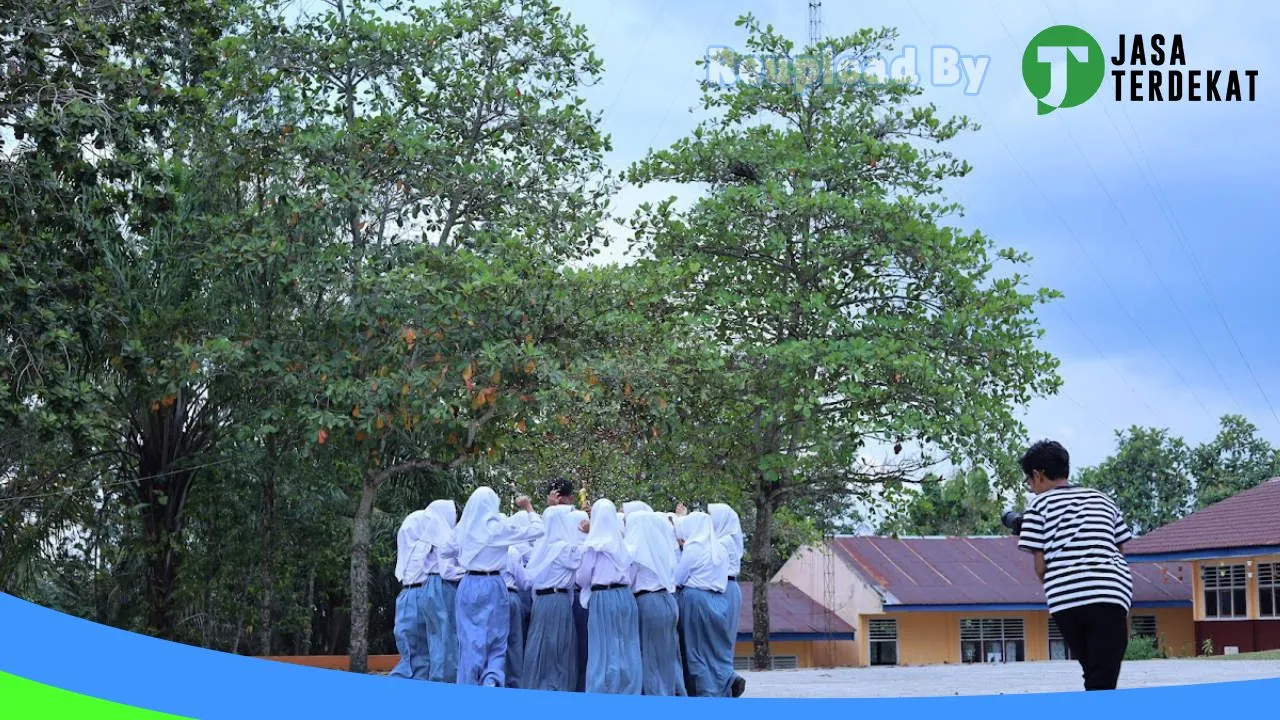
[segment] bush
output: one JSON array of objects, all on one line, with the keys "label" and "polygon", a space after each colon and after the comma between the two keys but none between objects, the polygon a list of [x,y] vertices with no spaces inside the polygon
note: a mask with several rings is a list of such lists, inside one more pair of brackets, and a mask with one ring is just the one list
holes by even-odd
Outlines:
[{"label": "bush", "polygon": [[1158,646],[1154,639],[1146,637],[1132,637],[1129,641],[1125,654],[1124,660],[1147,660],[1151,659],[1164,658],[1165,654]]}]

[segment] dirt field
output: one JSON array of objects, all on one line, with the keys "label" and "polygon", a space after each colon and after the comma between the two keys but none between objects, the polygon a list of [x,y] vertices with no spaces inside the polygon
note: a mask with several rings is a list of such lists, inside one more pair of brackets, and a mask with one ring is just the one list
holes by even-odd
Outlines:
[{"label": "dirt field", "polygon": [[[991,694],[991,688],[1003,688],[1002,694],[1083,691],[1080,666],[1072,660],[999,665],[993,664],[793,670],[762,673],[742,673],[748,682],[746,697],[885,697]],[[1280,660],[1229,660],[1179,659],[1125,662],[1118,687],[1131,688],[1272,678],[1280,678]]]}]

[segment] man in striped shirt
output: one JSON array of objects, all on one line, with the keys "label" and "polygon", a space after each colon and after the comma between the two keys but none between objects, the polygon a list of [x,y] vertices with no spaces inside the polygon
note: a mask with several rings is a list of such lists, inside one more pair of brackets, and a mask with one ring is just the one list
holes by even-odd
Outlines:
[{"label": "man in striped shirt", "polygon": [[1102,492],[1068,483],[1069,453],[1060,443],[1046,440],[1034,444],[1020,460],[1028,488],[1035,495],[1023,516],[1018,547],[1034,555],[1036,572],[1043,583],[1048,608],[1067,645],[1082,667],[1085,690],[1115,690],[1128,641],[1128,614],[1132,600],[1132,576],[1121,546],[1133,537],[1115,502]]}]

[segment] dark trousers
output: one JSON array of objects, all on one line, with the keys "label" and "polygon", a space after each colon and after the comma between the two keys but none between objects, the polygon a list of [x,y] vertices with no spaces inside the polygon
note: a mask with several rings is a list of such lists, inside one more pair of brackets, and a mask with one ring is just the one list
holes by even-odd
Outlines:
[{"label": "dark trousers", "polygon": [[1096,603],[1068,609],[1053,614],[1053,618],[1073,656],[1079,661],[1083,671],[1084,687],[1086,691],[1115,689],[1128,643],[1128,612],[1124,607],[1111,603]]}]

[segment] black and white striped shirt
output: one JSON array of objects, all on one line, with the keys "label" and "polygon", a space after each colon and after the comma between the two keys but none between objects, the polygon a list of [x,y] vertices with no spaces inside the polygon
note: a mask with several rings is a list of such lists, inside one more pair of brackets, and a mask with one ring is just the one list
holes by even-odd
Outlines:
[{"label": "black and white striped shirt", "polygon": [[1119,546],[1133,538],[1131,532],[1114,502],[1102,492],[1089,488],[1067,486],[1050,490],[1034,497],[1024,514],[1018,547],[1023,550],[1043,552],[1046,560],[1044,587],[1049,612],[1053,613],[1088,604],[1101,603],[1117,604],[1129,609],[1132,602],[1132,574]]}]

